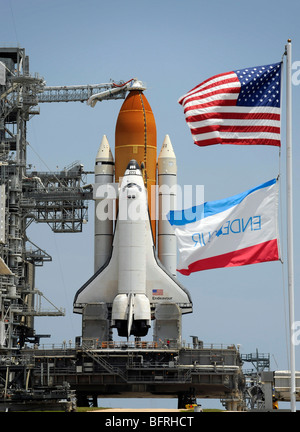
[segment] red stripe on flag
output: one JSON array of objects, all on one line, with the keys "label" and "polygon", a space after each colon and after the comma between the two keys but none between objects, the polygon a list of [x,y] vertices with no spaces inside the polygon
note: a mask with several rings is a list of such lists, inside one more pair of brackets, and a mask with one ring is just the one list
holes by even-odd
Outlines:
[{"label": "red stripe on flag", "polygon": [[200,109],[204,109],[209,107],[228,106],[236,106],[236,103],[237,99],[229,99],[223,98],[225,99],[220,99],[214,100],[210,102],[206,102],[198,105],[194,105],[185,109],[184,108],[184,113],[186,113],[193,110]]},{"label": "red stripe on flag", "polygon": [[207,133],[215,131],[224,132],[234,132],[238,133],[257,132],[264,132],[271,133],[280,134],[280,129],[279,127],[267,126],[252,126],[250,125],[240,126],[218,125],[209,125],[211,126],[207,126],[196,128],[192,128],[191,126],[191,132],[195,135],[203,133]]},{"label": "red stripe on flag", "polygon": [[259,119],[267,120],[271,120],[280,121],[280,114],[276,114],[259,112],[253,113],[249,112],[245,113],[237,112],[230,113],[222,112],[211,112],[207,113],[199,114],[186,117],[186,122],[191,123],[211,119],[228,119],[251,120],[261,120]]},{"label": "red stripe on flag", "polygon": [[269,145],[273,146],[278,147],[281,145],[280,140],[270,139],[252,139],[240,138],[235,140],[233,139],[226,139],[218,137],[214,138],[200,141],[194,141],[194,145],[195,144],[201,147],[203,146],[207,146],[217,144],[229,145],[227,144],[236,145]]},{"label": "red stripe on flag", "polygon": [[[198,85],[191,90],[184,96],[178,101],[181,105],[183,105],[186,103],[186,99],[193,96],[194,93],[203,89],[204,85],[209,83],[211,81],[222,76],[226,78],[227,75],[232,75],[233,72],[231,71],[232,72],[223,73],[216,75],[210,78],[209,78]],[[218,82],[222,82],[224,81],[220,81]],[[183,101],[185,101],[184,104],[183,103]],[[238,81],[237,77],[236,80]],[[229,81],[229,79],[226,80]]]},{"label": "red stripe on flag", "polygon": [[277,239],[275,239],[260,244],[217,256],[197,261],[189,265],[188,269],[176,270],[184,275],[189,275],[194,272],[211,269],[247,265],[270,261],[275,261],[279,260],[279,255]]},{"label": "red stripe on flag", "polygon": [[[238,82],[238,78],[234,79],[233,77],[233,79],[225,81],[218,81],[218,82],[208,86],[201,88],[198,93],[203,93],[201,94],[196,94],[185,98],[184,106],[188,103],[193,102],[191,101],[203,99],[210,96],[218,94],[237,93],[241,92],[240,91],[240,87],[233,87],[229,86],[229,83],[234,83]],[[228,88],[224,87],[219,89],[214,90],[215,87],[223,86],[228,84]],[[206,92],[210,89],[212,90],[208,92]]]}]

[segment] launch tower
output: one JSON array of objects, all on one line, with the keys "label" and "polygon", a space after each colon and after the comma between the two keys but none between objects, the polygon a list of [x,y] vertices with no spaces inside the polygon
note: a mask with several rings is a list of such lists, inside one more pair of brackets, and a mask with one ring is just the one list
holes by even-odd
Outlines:
[{"label": "launch tower", "polygon": [[[36,335],[34,328],[34,316],[64,316],[64,310],[53,305],[51,312],[41,309],[41,298],[49,302],[35,286],[35,267],[52,260],[51,256],[27,237],[27,230],[32,222],[48,224],[54,232],[61,233],[69,232],[78,233],[82,231],[82,224],[88,220],[88,200],[92,199],[92,189],[85,186],[87,173],[80,162],[74,162],[60,172],[39,172],[31,170],[27,164],[27,151],[29,144],[27,140],[27,124],[32,117],[39,114],[39,103],[85,101],[93,95],[111,88],[112,83],[93,85],[50,87],[46,85],[44,79],[37,74],[32,75],[29,71],[29,58],[25,53],[25,48],[0,48],[0,349],[16,350],[23,347],[25,342],[38,343],[42,335]],[[124,92],[119,89],[117,93],[104,95],[104,99],[124,98]]]}]

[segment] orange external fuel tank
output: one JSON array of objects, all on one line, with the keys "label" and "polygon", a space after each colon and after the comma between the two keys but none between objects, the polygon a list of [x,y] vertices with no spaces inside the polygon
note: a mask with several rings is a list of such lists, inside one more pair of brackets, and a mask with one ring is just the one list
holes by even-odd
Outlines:
[{"label": "orange external fuel tank", "polygon": [[153,113],[149,103],[142,90],[131,90],[125,100],[120,110],[116,124],[115,135],[115,181],[119,182],[120,177],[124,175],[127,166],[130,160],[135,159],[142,169],[144,181],[148,195],[148,202],[152,228],[154,243],[156,238],[155,196],[153,187],[153,199],[151,196],[151,187],[156,185],[156,160],[157,154],[156,125]]}]

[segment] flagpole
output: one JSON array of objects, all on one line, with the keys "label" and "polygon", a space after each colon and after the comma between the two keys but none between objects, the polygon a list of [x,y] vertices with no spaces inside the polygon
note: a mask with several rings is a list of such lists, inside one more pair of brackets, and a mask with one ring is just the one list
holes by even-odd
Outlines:
[{"label": "flagpole", "polygon": [[286,82],[286,182],[287,204],[287,250],[288,272],[289,313],[290,343],[290,369],[291,373],[290,382],[290,393],[291,411],[296,412],[296,391],[295,368],[295,345],[293,341],[294,311],[294,274],[293,251],[293,207],[292,184],[292,93],[291,89],[292,83],[291,79],[292,63],[291,41],[289,38],[286,47],[286,70],[287,75]]}]

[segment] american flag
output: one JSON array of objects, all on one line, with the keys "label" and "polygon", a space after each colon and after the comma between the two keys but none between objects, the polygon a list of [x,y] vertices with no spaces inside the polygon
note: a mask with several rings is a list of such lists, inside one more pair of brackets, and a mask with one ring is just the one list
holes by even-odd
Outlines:
[{"label": "american flag", "polygon": [[183,106],[187,124],[189,125],[195,144],[205,146],[216,144],[265,145],[280,146],[280,115],[281,75],[281,62],[273,64],[243,69],[216,75],[201,83],[179,99],[179,103]]},{"label": "american flag", "polygon": [[163,295],[163,289],[153,289],[152,292],[153,295],[157,295],[159,296]]}]

